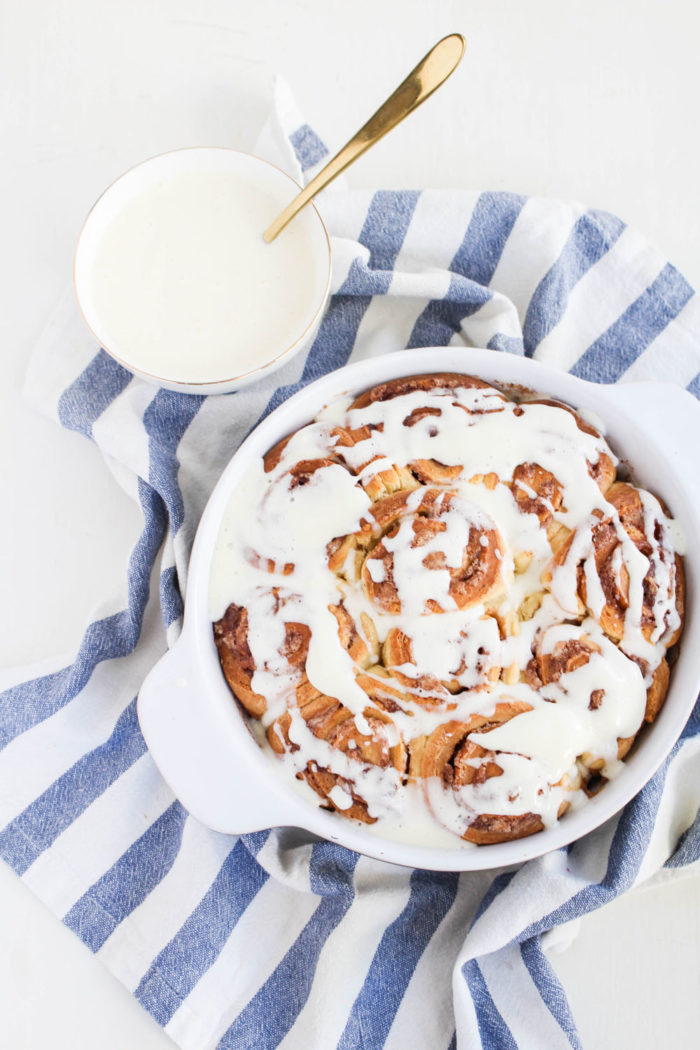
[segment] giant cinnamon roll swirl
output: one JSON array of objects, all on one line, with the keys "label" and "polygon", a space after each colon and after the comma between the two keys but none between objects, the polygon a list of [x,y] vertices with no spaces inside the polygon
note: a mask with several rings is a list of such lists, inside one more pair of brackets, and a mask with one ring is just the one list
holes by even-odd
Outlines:
[{"label": "giant cinnamon roll swirl", "polygon": [[668,689],[673,652],[683,627],[684,591],[680,531],[656,497],[629,481],[616,479],[616,457],[600,433],[572,407],[542,397],[514,398],[477,378],[450,372],[387,381],[333,407],[270,449],[236,489],[214,558],[211,586],[214,636],[224,675],[259,741],[320,805],[383,833],[424,840],[429,826],[440,841],[486,844],[529,835],[549,826],[615,775],[643,725],[657,718]]}]

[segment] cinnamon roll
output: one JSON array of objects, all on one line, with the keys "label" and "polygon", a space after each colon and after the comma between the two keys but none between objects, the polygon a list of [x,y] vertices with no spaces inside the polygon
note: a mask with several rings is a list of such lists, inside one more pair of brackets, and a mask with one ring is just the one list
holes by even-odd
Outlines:
[{"label": "cinnamon roll", "polygon": [[615,776],[643,726],[654,721],[663,705],[685,613],[681,530],[653,494],[617,475],[617,459],[600,432],[572,407],[542,396],[514,397],[477,378],[449,372],[394,379],[326,409],[312,422],[279,442],[251,468],[234,493],[215,552],[211,581],[213,633],[223,673],[257,740],[318,804],[390,837],[483,845],[529,835],[553,824]]}]

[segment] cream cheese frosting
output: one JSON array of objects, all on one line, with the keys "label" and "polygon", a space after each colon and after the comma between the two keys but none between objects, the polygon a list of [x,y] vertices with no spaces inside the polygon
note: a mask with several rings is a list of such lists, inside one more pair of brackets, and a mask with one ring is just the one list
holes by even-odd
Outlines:
[{"label": "cream cheese frosting", "polygon": [[225,674],[243,707],[255,717],[260,745],[276,753],[278,767],[318,802],[385,835],[421,842],[499,841],[547,827],[619,770],[619,761],[644,722],[651,691],[661,691],[666,652],[678,639],[682,623],[682,532],[653,494],[615,478],[617,459],[602,435],[567,407],[541,399],[515,400],[471,377],[425,377],[336,402],[250,467],[232,494],[215,547],[210,576],[210,613]]}]

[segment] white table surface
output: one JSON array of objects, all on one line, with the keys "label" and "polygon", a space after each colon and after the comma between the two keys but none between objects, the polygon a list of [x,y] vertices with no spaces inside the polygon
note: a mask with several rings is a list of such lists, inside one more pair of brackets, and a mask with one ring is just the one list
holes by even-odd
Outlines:
[{"label": "white table surface", "polygon": [[[342,144],[439,36],[458,29],[468,37],[468,56],[448,86],[348,173],[350,185],[383,187],[464,186],[575,198],[615,212],[653,239],[696,287],[700,286],[700,209],[698,202],[700,87],[697,58],[700,11],[691,0],[529,0],[356,0],[351,4],[321,0],[36,0],[0,3],[0,221],[0,344],[7,373],[0,389],[0,466],[7,496],[0,524],[3,599],[0,605],[0,668],[74,650],[93,606],[118,585],[140,518],[89,442],[35,415],[19,393],[30,350],[70,278],[73,247],[84,214],[104,186],[136,161],[167,149],[190,145],[251,147],[265,110],[268,81],[275,70],[287,77],[304,112],[332,147]],[[569,994],[585,1048],[690,1046],[700,1025],[700,880],[697,874],[644,887],[583,920],[574,944],[551,958]],[[171,1041],[76,939],[34,899],[9,870],[0,866],[0,1048],[165,1048]]]}]

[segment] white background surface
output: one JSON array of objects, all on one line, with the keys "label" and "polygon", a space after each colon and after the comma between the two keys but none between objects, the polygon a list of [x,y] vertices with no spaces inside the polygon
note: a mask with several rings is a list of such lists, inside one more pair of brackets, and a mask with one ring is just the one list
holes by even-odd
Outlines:
[{"label": "white background surface", "polygon": [[[0,341],[5,369],[0,391],[0,465],[6,496],[0,527],[3,599],[0,605],[0,668],[74,650],[94,605],[118,588],[141,519],[88,441],[35,415],[19,394],[31,348],[70,278],[73,245],[84,215],[102,188],[133,163],[163,150],[190,145],[252,147],[265,107],[272,72],[286,76],[304,113],[333,148],[343,143],[440,35],[457,30],[468,38],[468,55],[452,80],[409,121],[358,163],[348,176],[351,185],[383,187],[464,186],[577,198],[615,212],[655,241],[696,288],[700,286],[700,209],[698,201],[700,86],[697,57],[700,11],[690,0],[529,0],[355,0],[352,4],[321,0],[99,0],[0,0],[0,232]],[[584,920],[574,945],[552,959],[565,984],[587,1050],[692,1045],[700,1024],[700,882],[697,875],[639,890]],[[6,868],[0,872],[0,1049],[162,1047],[173,1046],[146,1014]]]}]

